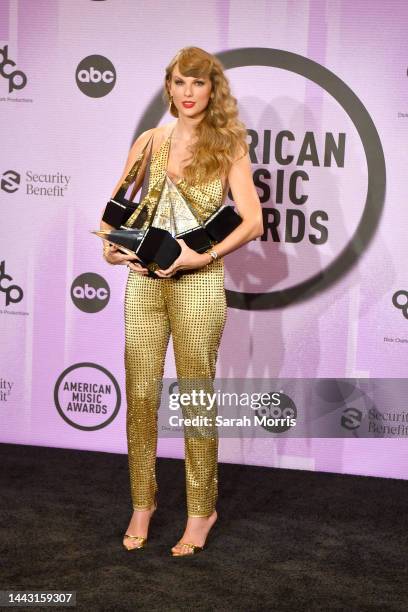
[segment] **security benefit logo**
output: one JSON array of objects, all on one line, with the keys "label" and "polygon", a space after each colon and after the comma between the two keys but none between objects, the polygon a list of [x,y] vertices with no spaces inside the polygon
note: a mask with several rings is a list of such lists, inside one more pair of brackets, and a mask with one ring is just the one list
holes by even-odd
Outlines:
[{"label": "security benefit logo", "polygon": [[323,428],[322,433],[326,437],[385,438],[400,438],[408,436],[408,412],[406,406],[406,399],[408,395],[408,378],[362,378],[360,379],[323,379],[316,381],[313,396],[313,408],[320,424]]},{"label": "security benefit logo", "polygon": [[0,403],[7,402],[10,398],[12,390],[14,385],[14,381],[13,381],[0,377]]},{"label": "security benefit logo", "polygon": [[82,274],[75,279],[71,286],[71,298],[76,307],[84,312],[91,313],[95,313],[101,311],[108,304],[110,297],[110,289],[108,284],[104,278],[96,273],[89,272]]},{"label": "security benefit logo", "polygon": [[71,176],[60,172],[47,172],[49,171],[40,172],[30,169],[25,170],[24,174],[11,169],[6,169],[0,179],[0,185],[1,191],[10,194],[16,193],[18,191],[30,197],[49,198],[55,199],[65,197],[68,192]]},{"label": "security benefit logo", "polygon": [[91,431],[106,427],[115,419],[120,409],[121,399],[120,387],[112,374],[105,368],[97,364],[84,362],[72,365],[61,373],[56,382],[54,390],[54,399],[55,405],[60,415],[68,425],[80,430]]},{"label": "security benefit logo", "polygon": [[392,438],[400,438],[408,436],[408,413],[403,409],[391,410],[378,409],[372,402],[371,405],[363,410],[356,407],[348,407],[344,409],[341,418],[341,427],[352,433],[353,437]]},{"label": "security benefit logo", "polygon": [[50,198],[54,199],[58,198],[62,198],[67,195],[71,178],[71,176],[60,172],[47,172],[49,171],[40,172],[30,169],[25,170],[24,174],[11,169],[6,169],[1,177],[0,186],[1,190],[8,194],[12,194],[20,191],[26,195],[31,197]]}]

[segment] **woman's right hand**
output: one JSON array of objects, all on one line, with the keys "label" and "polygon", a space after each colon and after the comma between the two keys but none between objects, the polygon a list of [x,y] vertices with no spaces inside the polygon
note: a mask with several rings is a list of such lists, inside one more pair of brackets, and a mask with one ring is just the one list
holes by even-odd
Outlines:
[{"label": "woman's right hand", "polygon": [[131,269],[139,273],[139,274],[147,276],[148,272],[147,268],[143,267],[138,261],[140,261],[136,254],[132,255],[124,253],[120,251],[117,245],[107,242],[104,247],[104,257],[107,262],[114,265],[127,265]]}]

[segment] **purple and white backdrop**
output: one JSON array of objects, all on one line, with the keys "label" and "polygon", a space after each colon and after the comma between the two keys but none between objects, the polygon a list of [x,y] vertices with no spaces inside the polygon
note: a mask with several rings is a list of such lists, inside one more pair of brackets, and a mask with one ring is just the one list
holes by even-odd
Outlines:
[{"label": "purple and white backdrop", "polygon": [[[340,401],[324,413],[331,419],[326,431],[303,437],[281,434],[221,437],[219,461],[321,471],[406,478],[408,463],[404,385],[408,374],[407,253],[408,210],[406,201],[408,106],[408,6],[405,1],[308,0],[179,2],[116,0],[0,0],[1,233],[0,254],[0,442],[126,453],[123,309],[127,267],[107,265],[101,257],[101,240],[92,234],[121,173],[131,144],[140,131],[171,120],[160,99],[165,66],[180,48],[194,44],[220,57],[247,129],[255,183],[264,209],[264,236],[225,257],[228,316],[219,354],[217,376],[221,379],[338,380]],[[353,380],[387,381],[388,399],[365,412],[354,395]],[[159,437],[158,456],[183,457],[182,437]],[[167,356],[165,378],[176,377],[171,341]],[[359,427],[373,420],[370,436],[359,435]],[[296,406],[303,414],[314,406]]]}]

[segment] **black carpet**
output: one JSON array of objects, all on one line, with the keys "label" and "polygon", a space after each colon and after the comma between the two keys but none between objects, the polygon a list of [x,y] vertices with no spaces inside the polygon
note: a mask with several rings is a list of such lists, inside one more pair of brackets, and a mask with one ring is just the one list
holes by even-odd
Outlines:
[{"label": "black carpet", "polygon": [[1,590],[76,590],[77,607],[57,610],[118,611],[241,610],[289,610],[406,611],[408,607],[407,552],[408,488],[407,481],[226,464],[219,464],[219,483],[218,520],[207,541],[208,548],[194,557],[172,558],[169,550],[183,534],[185,517],[184,461],[158,458],[157,471],[159,489],[158,508],[151,522],[147,547],[143,550],[128,552],[122,546],[122,537],[130,521],[131,509],[126,455],[122,455],[19,445],[0,444],[0,457],[3,479],[1,491]]}]

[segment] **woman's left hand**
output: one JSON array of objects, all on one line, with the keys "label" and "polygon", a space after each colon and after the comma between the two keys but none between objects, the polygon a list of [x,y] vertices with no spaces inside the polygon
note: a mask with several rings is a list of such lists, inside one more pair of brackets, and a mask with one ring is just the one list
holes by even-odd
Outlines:
[{"label": "woman's left hand", "polygon": [[179,257],[175,260],[171,266],[164,270],[160,269],[155,270],[156,275],[162,278],[168,278],[173,276],[180,270],[192,270],[201,268],[205,266],[209,263],[209,257],[208,253],[198,253],[187,245],[183,239],[176,239],[182,249]]}]

